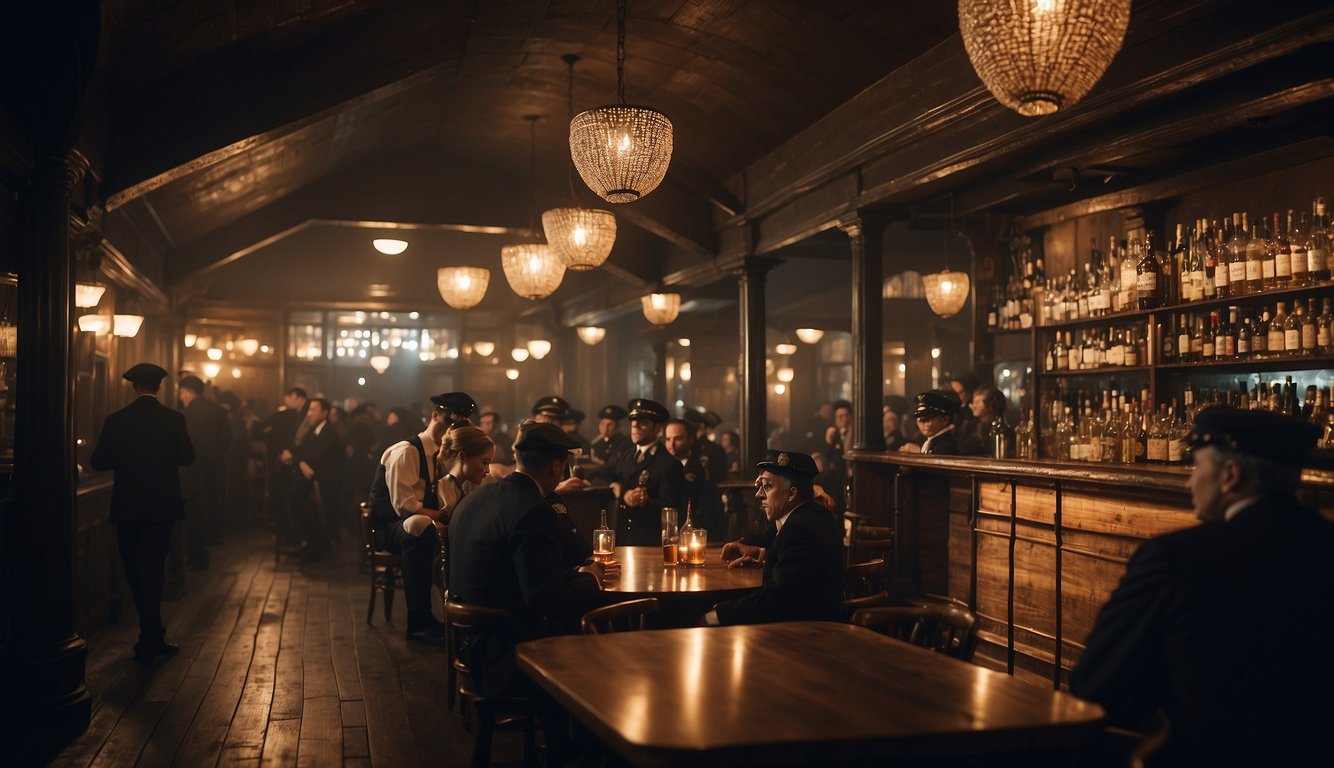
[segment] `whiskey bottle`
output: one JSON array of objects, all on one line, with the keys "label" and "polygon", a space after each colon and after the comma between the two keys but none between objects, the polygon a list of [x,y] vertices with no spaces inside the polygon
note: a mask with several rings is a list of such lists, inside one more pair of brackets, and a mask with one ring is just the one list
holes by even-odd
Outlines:
[{"label": "whiskey bottle", "polygon": [[1263,290],[1263,267],[1266,250],[1262,236],[1259,231],[1261,222],[1257,221],[1254,225],[1250,222],[1248,212],[1242,212],[1241,226],[1244,233],[1245,274],[1246,286],[1245,291],[1247,295],[1259,293]]},{"label": "whiskey bottle", "polygon": [[[1289,287],[1292,281],[1291,256],[1291,245],[1288,232],[1281,227],[1280,213],[1276,211],[1273,215],[1273,222],[1271,234],[1271,242],[1274,254],[1274,287],[1279,289]],[[1289,227],[1291,222],[1289,216]]]},{"label": "whiskey bottle", "polygon": [[1317,327],[1316,302],[1315,298],[1308,298],[1306,312],[1300,316],[1300,350],[1298,354],[1305,356],[1314,356],[1316,352],[1318,332]]},{"label": "whiskey bottle", "polygon": [[[1210,229],[1207,244],[1210,260],[1215,264],[1215,272],[1214,277],[1216,298],[1227,298],[1231,296],[1230,277],[1230,252],[1226,239],[1226,233],[1215,221]],[[1228,220],[1224,218],[1224,227],[1228,224]],[[1241,270],[1244,276],[1244,263]]]},{"label": "whiskey bottle", "polygon": [[1302,303],[1298,300],[1294,304],[1293,312],[1288,315],[1284,327],[1284,354],[1288,357],[1301,356],[1301,334],[1302,320],[1305,313]]},{"label": "whiskey bottle", "polygon": [[1334,314],[1331,310],[1331,298],[1324,298],[1321,315],[1317,320],[1317,330],[1316,353],[1320,355],[1327,355],[1334,354]]},{"label": "whiskey bottle", "polygon": [[1252,352],[1252,322],[1249,310],[1246,310],[1241,316],[1238,322],[1234,323],[1236,335],[1236,358],[1241,359],[1248,359]]},{"label": "whiskey bottle", "polygon": [[[1278,302],[1274,317],[1270,320],[1268,338],[1268,353],[1270,357],[1282,357],[1286,356],[1287,343],[1286,336],[1287,321],[1288,317],[1285,302]],[[1299,346],[1300,340],[1298,335],[1297,341]]]},{"label": "whiskey bottle", "polygon": [[1287,238],[1289,242],[1291,278],[1290,285],[1294,287],[1304,287],[1311,284],[1306,248],[1306,234],[1307,228],[1306,213],[1299,219],[1294,219],[1294,210],[1288,209]]},{"label": "whiskey bottle", "polygon": [[[1151,232],[1146,229],[1143,244],[1140,248],[1142,252],[1136,267],[1136,279],[1135,283],[1138,309],[1143,310],[1157,308],[1163,305],[1163,297],[1166,282],[1159,262],[1152,249]],[[1131,242],[1139,243],[1138,239]],[[1136,248],[1132,244],[1132,251]]]},{"label": "whiskey bottle", "polygon": [[1330,249],[1330,240],[1326,227],[1326,205],[1324,197],[1317,197],[1313,203],[1313,213],[1309,228],[1306,249],[1309,275],[1313,282],[1321,282],[1330,280],[1331,272],[1328,260]]}]

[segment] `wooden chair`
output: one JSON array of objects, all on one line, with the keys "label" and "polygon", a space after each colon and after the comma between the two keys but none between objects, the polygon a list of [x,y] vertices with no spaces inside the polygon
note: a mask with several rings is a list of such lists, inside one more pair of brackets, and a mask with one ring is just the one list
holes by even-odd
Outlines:
[{"label": "wooden chair", "polygon": [[970,663],[977,647],[979,621],[977,616],[963,606],[946,603],[934,603],[920,606],[882,606],[858,609],[852,616],[851,623],[873,629],[884,634]]},{"label": "wooden chair", "polygon": [[886,560],[893,549],[893,527],[867,525],[865,516],[851,512],[844,512],[844,518],[847,524],[847,541],[849,562],[855,562],[878,557]]},{"label": "wooden chair", "polygon": [[625,631],[643,630],[647,628],[646,621],[648,615],[659,612],[660,604],[656,598],[645,598],[616,603],[598,608],[585,613],[581,619],[581,626],[583,634],[604,634]]},{"label": "wooden chair", "polygon": [[386,623],[392,623],[392,612],[396,582],[401,576],[401,561],[398,555],[377,548],[375,542],[374,511],[367,502],[361,502],[359,506],[360,512],[363,553],[370,575],[370,593],[366,619],[367,624],[372,624],[377,592],[384,592],[383,610]]},{"label": "wooden chair", "polygon": [[881,586],[888,569],[885,560],[878,558],[866,562],[849,565],[845,570],[844,595],[844,608],[847,616],[859,609],[883,604],[888,601],[888,592]]},{"label": "wooden chair", "polygon": [[509,694],[501,696],[482,696],[470,669],[458,656],[459,641],[464,633],[480,631],[509,622],[509,613],[502,609],[479,606],[446,599],[445,603],[446,637],[447,654],[450,673],[451,709],[456,691],[464,714],[467,728],[469,705],[476,716],[476,722],[472,726],[474,737],[471,765],[475,768],[489,765],[492,739],[499,713],[519,713],[523,719],[523,744],[525,765],[533,764],[536,753],[530,705],[526,697],[518,694]]}]

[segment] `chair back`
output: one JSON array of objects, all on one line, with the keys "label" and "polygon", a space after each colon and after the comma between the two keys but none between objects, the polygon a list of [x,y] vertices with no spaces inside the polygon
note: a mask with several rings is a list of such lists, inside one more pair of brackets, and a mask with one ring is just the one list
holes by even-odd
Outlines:
[{"label": "chair back", "polygon": [[449,663],[457,675],[457,692],[460,696],[474,698],[479,696],[476,684],[470,669],[458,656],[459,643],[464,633],[479,631],[509,622],[510,618],[509,613],[503,609],[474,605],[446,599],[444,609],[446,619],[447,647]]},{"label": "chair back", "polygon": [[581,626],[583,634],[604,634],[625,631],[643,630],[647,628],[646,620],[648,615],[658,612],[661,605],[656,598],[643,598],[613,604],[594,609],[584,614],[581,620]]},{"label": "chair back", "polygon": [[888,594],[882,587],[887,570],[886,561],[880,557],[872,560],[847,566],[845,570],[844,591],[844,607],[848,614],[858,609],[882,604],[888,600]]},{"label": "chair back", "polygon": [[893,549],[893,527],[871,525],[866,523],[867,517],[853,512],[844,512],[848,557],[850,562],[857,562],[874,557],[884,557]]},{"label": "chair back", "polygon": [[972,660],[977,645],[979,621],[976,615],[962,606],[954,604],[935,603],[921,606],[882,606],[859,609],[852,615],[852,623],[870,628],[889,636],[968,662]]},{"label": "chair back", "polygon": [[374,554],[376,550],[375,542],[374,523],[374,509],[365,501],[359,502],[360,517],[363,551],[368,558]]}]

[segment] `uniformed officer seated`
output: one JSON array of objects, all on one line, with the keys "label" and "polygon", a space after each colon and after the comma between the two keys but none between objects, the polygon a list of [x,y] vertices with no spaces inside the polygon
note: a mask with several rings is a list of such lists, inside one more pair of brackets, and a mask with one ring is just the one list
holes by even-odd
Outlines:
[{"label": "uniformed officer seated", "polygon": [[953,416],[962,407],[956,396],[933,390],[917,394],[912,415],[921,434],[919,441],[906,443],[898,449],[902,452],[916,452],[937,455],[958,455],[958,441]]}]

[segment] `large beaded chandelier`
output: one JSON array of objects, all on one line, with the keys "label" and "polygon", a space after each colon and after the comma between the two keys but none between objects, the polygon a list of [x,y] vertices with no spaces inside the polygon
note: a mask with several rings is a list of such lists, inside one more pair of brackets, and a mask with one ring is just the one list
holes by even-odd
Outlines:
[{"label": "large beaded chandelier", "polygon": [[467,310],[478,304],[484,297],[489,285],[490,271],[479,267],[460,266],[438,268],[437,285],[442,299],[451,307],[461,310]]},{"label": "large beaded chandelier", "polygon": [[648,107],[626,104],[624,92],[625,29],[627,0],[617,0],[617,85],[618,103],[589,110],[576,115],[570,122],[571,157],[584,183],[603,199],[613,203],[633,202],[652,192],[662,181],[670,163],[673,146],[672,122],[664,113]]},{"label": "large beaded chandelier", "polygon": [[1097,83],[1121,47],[1129,23],[1131,0],[959,0],[958,13],[961,34],[969,59],[981,80],[999,102],[1025,116],[1047,115],[1075,104]]},{"label": "large beaded chandelier", "polygon": [[[566,267],[563,258],[545,243],[525,243],[502,247],[501,254],[503,272],[512,289],[519,295],[532,300],[545,298],[553,293],[562,282]],[[533,224],[532,218],[536,208],[536,167],[535,128],[538,117],[532,114],[525,118],[530,123],[530,172],[533,196],[530,200],[530,231]]]},{"label": "large beaded chandelier", "polygon": [[[597,268],[609,257],[616,238],[616,219],[610,211],[578,207],[572,171],[570,177],[571,198],[573,206],[550,209],[542,214],[542,224],[548,243],[564,260],[567,268],[576,271],[585,271]],[[579,56],[572,54],[561,57],[568,65],[568,115],[573,116],[573,88],[574,84],[573,67]]]}]

